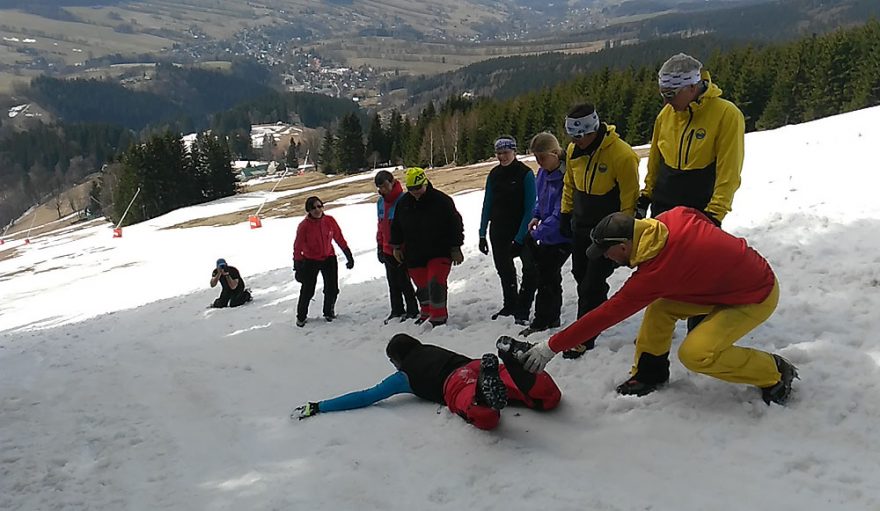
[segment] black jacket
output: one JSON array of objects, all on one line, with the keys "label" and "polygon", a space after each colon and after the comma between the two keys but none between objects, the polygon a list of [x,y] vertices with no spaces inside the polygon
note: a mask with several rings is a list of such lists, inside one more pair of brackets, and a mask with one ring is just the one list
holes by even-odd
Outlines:
[{"label": "black jacket", "polygon": [[441,404],[445,404],[443,397],[443,387],[448,376],[454,371],[472,361],[472,359],[452,351],[434,345],[424,344],[412,349],[401,363],[400,370],[406,374],[409,381],[410,387],[415,395],[424,399]]},{"label": "black jacket", "polygon": [[[222,278],[218,279],[218,283],[220,284],[224,292],[238,293],[242,292],[245,288],[245,281],[241,276],[239,271],[235,267],[231,266],[226,266],[226,271],[230,278],[240,280],[237,286],[234,290],[228,287],[227,278]],[[216,268],[214,271],[215,272],[219,271]]]},{"label": "black jacket", "polygon": [[426,192],[418,200],[408,193],[398,201],[395,216],[391,225],[390,245],[402,247],[406,266],[410,268],[426,267],[429,260],[440,257],[449,258],[451,248],[463,246],[464,240],[463,221],[451,198],[428,183]]}]

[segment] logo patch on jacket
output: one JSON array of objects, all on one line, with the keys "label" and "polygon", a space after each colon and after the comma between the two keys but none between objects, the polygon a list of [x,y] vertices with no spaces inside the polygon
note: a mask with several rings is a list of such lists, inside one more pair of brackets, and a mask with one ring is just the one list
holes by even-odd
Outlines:
[{"label": "logo patch on jacket", "polygon": [[701,140],[705,138],[706,134],[706,133],[705,129],[701,128],[696,131],[695,136],[698,140]]},{"label": "logo patch on jacket", "polygon": [[607,172],[608,168],[606,164],[604,163],[602,163],[598,165],[598,170],[600,173],[604,173]]}]

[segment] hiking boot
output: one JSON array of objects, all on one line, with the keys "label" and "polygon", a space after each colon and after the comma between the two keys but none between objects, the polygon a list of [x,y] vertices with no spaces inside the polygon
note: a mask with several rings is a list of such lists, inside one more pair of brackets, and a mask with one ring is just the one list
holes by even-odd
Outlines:
[{"label": "hiking boot", "polygon": [[632,395],[640,397],[651,393],[666,384],[666,381],[655,383],[646,383],[638,381],[633,377],[621,384],[616,389],[617,393],[621,395]]},{"label": "hiking boot", "polygon": [[534,346],[534,344],[514,339],[508,336],[500,336],[496,342],[496,346],[498,350],[498,355],[518,389],[522,392],[523,396],[528,396],[536,381],[536,375],[527,371],[518,358]]},{"label": "hiking boot", "polygon": [[516,318],[515,320],[515,324],[518,325],[524,326],[529,325],[529,321],[528,318]]},{"label": "hiking boot", "polygon": [[504,353],[509,354],[518,359],[526,352],[530,350],[534,345],[533,343],[529,343],[524,341],[520,341],[508,336],[500,336],[496,342],[496,348],[498,349],[500,354],[502,354],[502,359],[507,358],[503,356]]},{"label": "hiking boot", "polygon": [[534,333],[544,331],[550,328],[556,328],[560,326],[560,321],[557,319],[548,324],[546,324],[534,321],[526,328],[520,331],[519,335],[526,337]]},{"label": "hiking boot", "polygon": [[395,319],[402,321],[405,319],[405,315],[406,314],[402,313],[391,312],[387,318],[382,323],[386,325],[390,322]]},{"label": "hiking boot", "polygon": [[297,319],[296,322],[296,326],[301,328],[305,326],[306,322],[306,319]]},{"label": "hiking boot", "polygon": [[595,340],[591,340],[569,350],[563,351],[563,358],[568,359],[575,359],[579,358],[584,355],[588,351],[594,349],[595,345]]},{"label": "hiking boot", "polygon": [[422,324],[430,318],[427,316],[420,316],[415,320],[414,324],[416,325],[420,325]]},{"label": "hiking boot", "polygon": [[503,307],[501,310],[491,316],[491,320],[495,320],[499,317],[505,317],[512,316],[514,315],[512,310],[508,309],[507,307]]},{"label": "hiking boot", "polygon": [[535,327],[533,326],[529,326],[517,332],[519,333],[517,334],[523,337],[526,337],[534,333],[546,330],[546,328]]},{"label": "hiking boot", "polygon": [[419,317],[420,316],[420,312],[416,311],[412,312],[408,312],[401,318],[401,322],[405,321],[409,319],[415,319]]},{"label": "hiking boot", "polygon": [[792,381],[799,378],[797,368],[787,360],[779,355],[773,354],[773,357],[776,363],[777,368],[781,375],[780,381],[772,386],[762,388],[762,398],[768,406],[772,403],[780,405],[785,405],[790,396]]},{"label": "hiking boot", "polygon": [[429,319],[430,324],[434,327],[444,325],[447,323],[447,319],[440,319],[432,320],[434,319],[430,320]]},{"label": "hiking boot", "polygon": [[496,410],[502,410],[507,404],[507,389],[499,374],[499,363],[496,355],[487,353],[482,356],[479,375],[477,379],[477,386],[475,398],[478,405],[484,405]]},{"label": "hiking boot", "polygon": [[326,322],[331,322],[337,318],[338,317],[334,314],[326,314],[325,313],[324,318]]}]

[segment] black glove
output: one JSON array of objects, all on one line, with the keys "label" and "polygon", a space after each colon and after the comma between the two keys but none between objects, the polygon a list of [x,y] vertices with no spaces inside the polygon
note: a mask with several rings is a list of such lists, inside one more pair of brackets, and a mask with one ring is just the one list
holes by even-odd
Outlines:
[{"label": "black glove", "polygon": [[346,264],[346,268],[350,270],[351,269],[353,268],[354,264],[354,260],[351,252],[350,249],[346,248],[343,252],[347,260]]},{"label": "black glove", "polygon": [[487,240],[485,237],[481,237],[480,236],[478,245],[479,251],[485,255],[489,254],[489,248]]},{"label": "black glove", "polygon": [[218,277],[219,270],[216,268],[215,268],[212,273],[212,278]]},{"label": "black glove", "polygon": [[635,219],[643,219],[647,217],[647,211],[651,203],[651,198],[645,195],[641,195],[638,199],[636,204]]},{"label": "black glove", "polygon": [[382,246],[380,245],[381,246],[377,246],[377,258],[381,265],[385,263],[385,255]]},{"label": "black glove", "polygon": [[715,218],[711,213],[707,212],[703,212],[708,218],[711,221],[718,227],[720,228],[721,226],[721,221]]},{"label": "black glove", "polygon": [[571,213],[560,213],[560,220],[559,229],[561,235],[567,238],[573,238],[572,221],[572,217]]},{"label": "black glove", "polygon": [[510,249],[510,253],[512,257],[519,257],[522,251],[523,245],[518,242],[515,239],[511,244]]}]

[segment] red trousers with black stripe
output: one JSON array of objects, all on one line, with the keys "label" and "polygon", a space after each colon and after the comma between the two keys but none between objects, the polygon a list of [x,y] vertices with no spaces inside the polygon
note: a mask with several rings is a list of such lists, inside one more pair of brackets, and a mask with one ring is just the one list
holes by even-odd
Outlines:
[{"label": "red trousers with black stripe", "polygon": [[[500,418],[500,412],[491,408],[475,404],[476,384],[480,369],[480,360],[474,360],[450,374],[444,385],[444,399],[449,409],[479,429],[488,430],[494,429],[498,425]],[[526,395],[516,386],[506,368],[502,363],[499,368],[499,374],[507,389],[509,404],[521,404],[536,410],[551,410],[557,406],[561,398],[561,391],[547,372],[543,371],[536,375],[536,380],[534,385]]]},{"label": "red trousers with black stripe", "polygon": [[451,268],[451,258],[435,258],[428,261],[426,267],[409,268],[408,272],[416,288],[416,296],[420,304],[420,313],[422,318],[435,322],[445,322],[448,316],[447,307],[447,281]]}]

